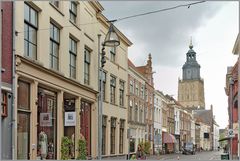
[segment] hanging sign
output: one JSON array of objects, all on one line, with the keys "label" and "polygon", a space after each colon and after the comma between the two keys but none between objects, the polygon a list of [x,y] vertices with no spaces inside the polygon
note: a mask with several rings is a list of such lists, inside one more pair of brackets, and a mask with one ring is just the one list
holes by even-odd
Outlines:
[{"label": "hanging sign", "polygon": [[65,126],[76,126],[76,112],[65,112]]}]

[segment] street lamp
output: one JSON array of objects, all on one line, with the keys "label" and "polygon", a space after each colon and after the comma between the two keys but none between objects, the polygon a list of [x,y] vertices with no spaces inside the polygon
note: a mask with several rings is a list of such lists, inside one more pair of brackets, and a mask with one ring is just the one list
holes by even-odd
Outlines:
[{"label": "street lamp", "polygon": [[[108,47],[116,47],[120,45],[119,37],[115,31],[114,24],[113,26],[112,21],[108,21],[110,22],[110,25],[109,30],[102,45],[102,48],[100,52],[100,39],[101,35],[99,33],[98,38],[98,54],[99,52],[98,61],[98,65],[99,71],[98,69],[99,81],[100,83],[99,88],[100,94],[98,98],[98,136],[99,134],[98,141],[98,159],[101,160],[102,158],[102,119],[103,98],[103,68],[106,62],[106,59],[105,46]],[[101,61],[100,59],[101,56]]]}]

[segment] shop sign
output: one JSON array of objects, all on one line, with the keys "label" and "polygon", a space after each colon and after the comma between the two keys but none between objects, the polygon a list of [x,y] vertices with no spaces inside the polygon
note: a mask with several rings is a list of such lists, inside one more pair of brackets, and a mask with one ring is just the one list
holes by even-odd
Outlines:
[{"label": "shop sign", "polygon": [[52,126],[52,118],[51,113],[40,113],[40,126],[44,127],[48,127]]},{"label": "shop sign", "polygon": [[65,126],[76,126],[76,113],[74,112],[65,112]]}]

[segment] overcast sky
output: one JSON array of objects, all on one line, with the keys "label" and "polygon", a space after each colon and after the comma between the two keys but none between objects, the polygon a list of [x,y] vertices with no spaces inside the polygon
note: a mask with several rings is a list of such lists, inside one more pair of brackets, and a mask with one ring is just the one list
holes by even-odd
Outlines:
[{"label": "overcast sky", "polygon": [[[154,77],[155,89],[162,91],[166,94],[173,95],[177,100],[178,82],[178,77],[182,78],[182,66],[185,62],[190,39],[192,35],[194,49],[197,54],[197,60],[201,67],[201,76],[204,80],[205,90],[205,97],[206,109],[209,109],[211,104],[213,105],[214,113],[217,122],[221,128],[225,128],[228,123],[227,102],[227,97],[224,90],[225,84],[225,78],[227,70],[227,66],[233,66],[237,60],[237,56],[232,55],[232,50],[237,36],[239,27],[238,8],[238,2],[207,2],[195,5],[189,8],[185,7],[163,12],[153,14],[120,21],[114,24],[134,43],[129,49],[129,58],[133,61],[135,65],[144,65],[150,52],[153,58],[153,69],[155,72]],[[164,8],[171,7],[181,4],[192,3],[188,1],[178,1],[174,2],[160,1],[119,1],[115,2],[109,1],[100,1],[105,9],[104,14],[109,20],[114,19]]]}]

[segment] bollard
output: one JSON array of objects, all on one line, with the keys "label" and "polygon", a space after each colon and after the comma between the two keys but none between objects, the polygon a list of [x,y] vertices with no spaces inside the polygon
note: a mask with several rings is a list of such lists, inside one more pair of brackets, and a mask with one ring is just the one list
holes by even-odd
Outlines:
[{"label": "bollard", "polygon": [[178,155],[177,160],[179,160],[179,156]]}]

